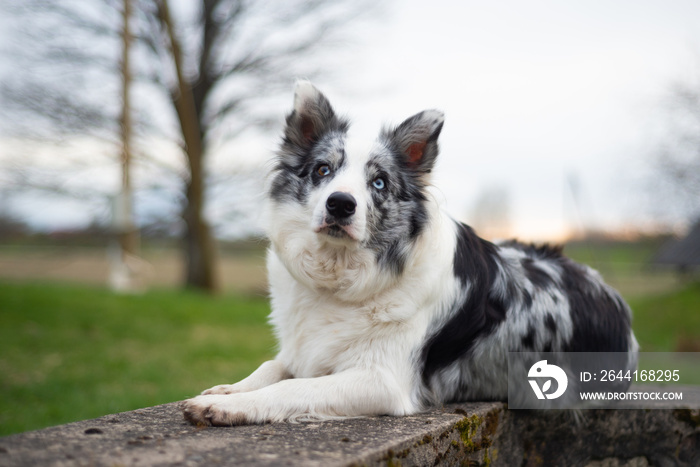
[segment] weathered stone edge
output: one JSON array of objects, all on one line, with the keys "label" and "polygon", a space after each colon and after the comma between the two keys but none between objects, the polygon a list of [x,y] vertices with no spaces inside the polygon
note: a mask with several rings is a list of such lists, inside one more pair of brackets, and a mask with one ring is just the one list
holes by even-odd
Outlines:
[{"label": "weathered stone edge", "polygon": [[620,410],[593,410],[578,412],[553,412],[509,411],[502,402],[453,404],[410,417],[380,417],[294,425],[285,423],[272,425],[198,429],[185,423],[176,403],[153,407],[0,438],[0,466],[31,465],[225,465],[231,463],[238,465],[456,465],[590,465],[612,459],[620,465],[633,459],[639,465],[700,465],[700,409]]}]

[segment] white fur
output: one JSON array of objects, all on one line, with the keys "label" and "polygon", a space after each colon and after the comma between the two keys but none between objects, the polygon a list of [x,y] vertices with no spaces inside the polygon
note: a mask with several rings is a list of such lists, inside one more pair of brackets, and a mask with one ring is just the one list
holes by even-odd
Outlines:
[{"label": "white fur", "polygon": [[294,101],[294,108],[297,112],[302,110],[304,106],[307,102],[313,102],[319,94],[319,92],[310,81],[306,80],[297,80],[295,84]]},{"label": "white fur", "polygon": [[303,223],[308,214],[287,206],[281,210],[274,210],[268,265],[272,305],[271,321],[279,342],[279,353],[274,361],[265,363],[248,378],[234,385],[217,386],[186,402],[185,410],[194,421],[216,424],[257,423],[268,421],[321,419],[376,414],[404,415],[417,412],[422,408],[416,382],[415,356],[428,331],[429,324],[435,316],[447,312],[461,288],[450,267],[455,246],[454,223],[435,206],[429,228],[420,238],[400,280],[388,280],[388,275],[380,270],[370,253],[352,244],[346,246],[328,245]]}]

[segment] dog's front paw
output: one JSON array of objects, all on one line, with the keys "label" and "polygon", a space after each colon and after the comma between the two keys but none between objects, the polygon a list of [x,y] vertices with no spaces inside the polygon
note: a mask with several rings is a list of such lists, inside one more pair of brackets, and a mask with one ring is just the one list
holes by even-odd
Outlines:
[{"label": "dog's front paw", "polygon": [[182,403],[182,409],[185,419],[194,425],[199,426],[231,426],[258,423],[254,416],[241,408],[240,405],[231,400],[231,395],[204,395],[187,400]]},{"label": "dog's front paw", "polygon": [[241,386],[240,384],[224,384],[222,385],[218,385],[206,390],[201,393],[203,395],[228,394],[232,394],[236,393],[247,392]]}]

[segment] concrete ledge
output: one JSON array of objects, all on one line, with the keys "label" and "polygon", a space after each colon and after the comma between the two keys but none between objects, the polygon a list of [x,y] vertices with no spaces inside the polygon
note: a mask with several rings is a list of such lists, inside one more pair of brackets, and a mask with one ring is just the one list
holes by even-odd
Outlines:
[{"label": "concrete ledge", "polygon": [[173,403],[0,438],[0,466],[49,465],[59,466],[248,465],[289,466],[368,465],[598,466],[700,466],[700,409],[594,410],[582,411],[576,421],[571,412],[551,412],[508,411],[504,403],[471,403],[453,404],[415,416],[401,417],[377,417],[318,423],[294,424],[276,424],[223,428],[197,428],[185,423],[177,404]]}]

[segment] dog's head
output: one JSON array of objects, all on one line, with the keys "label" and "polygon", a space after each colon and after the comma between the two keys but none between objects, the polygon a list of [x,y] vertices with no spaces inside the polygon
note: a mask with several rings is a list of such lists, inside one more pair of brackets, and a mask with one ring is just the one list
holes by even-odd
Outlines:
[{"label": "dog's head", "polygon": [[327,98],[308,81],[299,81],[296,87],[293,110],[287,117],[283,139],[271,180],[269,195],[274,207],[273,215],[285,218],[284,223],[294,222],[310,233],[318,244],[330,248],[365,249],[372,251],[379,266],[396,274],[401,273],[413,242],[423,231],[429,219],[426,203],[426,188],[438,151],[438,139],[444,120],[443,112],[429,109],[412,116],[396,127],[383,129],[376,140],[365,144],[358,143],[348,137],[349,122],[335,113]]}]

